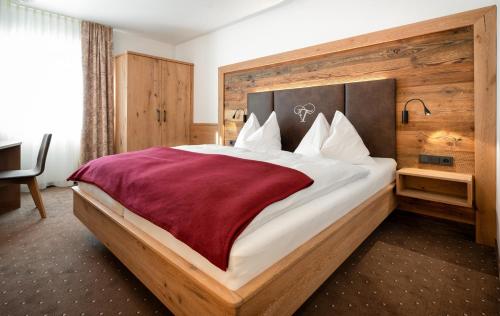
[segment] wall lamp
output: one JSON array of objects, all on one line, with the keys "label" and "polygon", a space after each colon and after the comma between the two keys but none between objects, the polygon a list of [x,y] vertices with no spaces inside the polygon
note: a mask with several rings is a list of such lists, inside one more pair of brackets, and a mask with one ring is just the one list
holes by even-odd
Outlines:
[{"label": "wall lamp", "polygon": [[409,113],[407,110],[407,106],[410,102],[414,101],[418,101],[422,104],[424,109],[424,113],[426,116],[431,115],[431,111],[428,109],[423,100],[422,100],[418,98],[414,98],[409,100],[405,103],[404,108],[402,112],[402,124],[407,124],[409,120]]},{"label": "wall lamp", "polygon": [[245,114],[245,110],[241,108],[239,108],[235,110],[233,115],[232,118],[235,119],[240,117],[240,111],[243,112],[243,122],[246,122],[247,120],[247,115]]}]

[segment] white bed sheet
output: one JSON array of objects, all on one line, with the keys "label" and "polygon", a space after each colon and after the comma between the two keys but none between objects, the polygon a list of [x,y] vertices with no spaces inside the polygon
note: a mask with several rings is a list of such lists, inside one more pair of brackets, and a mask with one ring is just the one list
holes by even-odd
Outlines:
[{"label": "white bed sheet", "polygon": [[[242,233],[242,235],[248,234],[267,222],[293,208],[303,204],[311,200],[368,175],[369,171],[362,167],[331,159],[311,158],[285,151],[257,152],[227,146],[213,145],[187,145],[175,147],[178,149],[206,154],[221,154],[246,159],[261,161],[283,166],[297,170],[307,175],[315,181],[312,185],[297,192],[284,199],[271,204],[259,213],[251,222]],[[93,185],[81,182],[81,189],[95,197],[97,193],[101,203],[108,207],[121,216],[123,216],[125,208],[106,193],[101,191],[99,188]]]},{"label": "white bed sheet", "polygon": [[283,213],[250,232],[244,231],[235,242],[231,250],[228,269],[224,271],[219,269],[202,256],[161,228],[130,211],[124,209],[124,218],[145,232],[171,249],[198,268],[230,289],[235,290],[241,287],[273,264],[310,239],[381,189],[392,182],[395,177],[396,162],[392,159],[382,158],[374,158],[375,163],[362,166],[370,171],[369,175],[362,179],[358,180]]}]

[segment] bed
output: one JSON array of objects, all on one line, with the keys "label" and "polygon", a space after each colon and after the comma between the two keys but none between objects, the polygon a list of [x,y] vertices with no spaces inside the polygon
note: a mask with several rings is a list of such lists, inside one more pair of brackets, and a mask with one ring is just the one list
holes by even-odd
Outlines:
[{"label": "bed", "polygon": [[[212,265],[201,256],[157,226],[128,210],[94,186],[83,183],[74,188],[74,213],[173,313],[181,315],[206,314],[219,315],[292,314],[392,211],[396,204],[394,193],[395,149],[395,81],[390,79],[366,82],[248,94],[248,109],[262,121],[274,110],[277,115],[281,131],[283,149],[291,151],[296,147],[318,113],[323,112],[330,122],[336,110],[343,111],[355,127],[374,157],[374,163],[362,167],[369,171],[367,176],[315,197],[257,226],[250,224],[232,246],[228,270],[223,271]],[[237,155],[235,148],[204,146],[180,146],[180,150]],[[306,120],[294,116],[292,106],[314,103],[315,109]]]}]

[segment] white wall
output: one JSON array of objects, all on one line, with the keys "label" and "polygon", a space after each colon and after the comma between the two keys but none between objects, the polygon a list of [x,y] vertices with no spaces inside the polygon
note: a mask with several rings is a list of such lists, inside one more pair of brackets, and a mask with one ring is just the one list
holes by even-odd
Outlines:
[{"label": "white wall", "polygon": [[[387,0],[359,0],[343,1],[321,0],[291,0],[287,3],[253,17],[176,46],[175,51],[176,58],[195,63],[194,122],[217,123],[218,118],[217,111],[217,70],[220,66],[277,53],[393,27],[447,15],[486,6],[498,4],[498,0],[422,0],[418,1],[410,0],[401,1]],[[500,180],[500,167],[496,180]],[[500,222],[499,212],[497,212],[497,222]]]},{"label": "white wall", "polygon": [[174,46],[171,44],[154,40],[132,33],[120,30],[114,29],[113,32],[113,54],[116,55],[124,52],[128,50],[156,56],[170,58],[174,58]]}]

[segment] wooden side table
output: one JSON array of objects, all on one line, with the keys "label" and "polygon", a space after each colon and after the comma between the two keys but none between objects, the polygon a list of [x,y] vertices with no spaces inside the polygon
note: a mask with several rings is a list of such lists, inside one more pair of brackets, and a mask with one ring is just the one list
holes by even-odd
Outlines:
[{"label": "wooden side table", "polygon": [[[20,169],[20,162],[21,142],[17,141],[12,141],[0,140],[0,170],[15,170]],[[0,184],[0,212],[8,211],[20,208],[20,184]]]},{"label": "wooden side table", "polygon": [[396,181],[397,195],[404,196],[453,205],[468,207],[472,207],[473,203],[473,176],[468,174],[413,168],[404,168],[397,171]]}]

